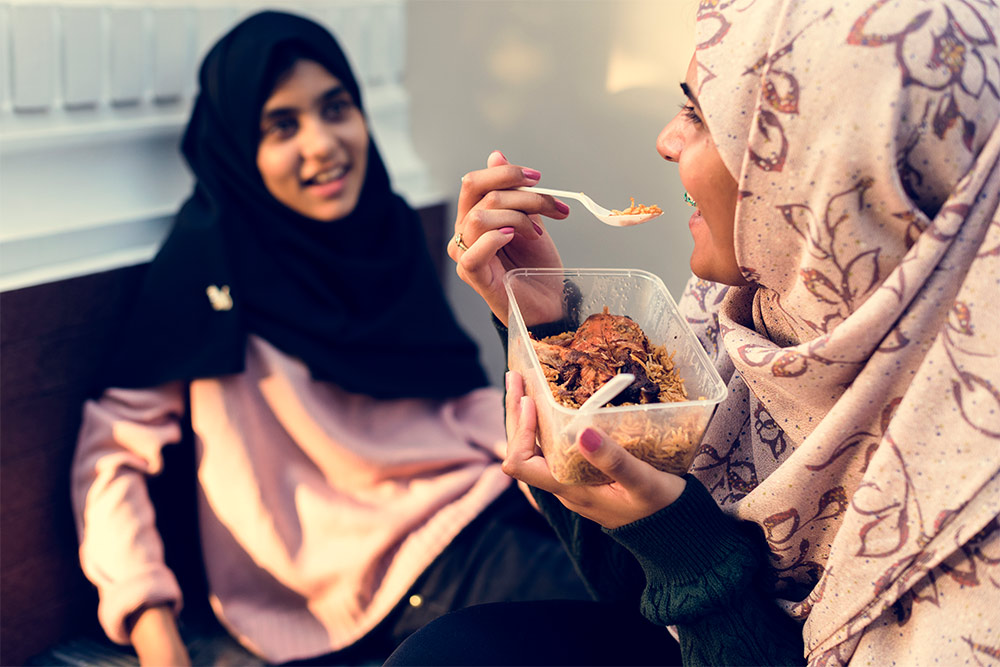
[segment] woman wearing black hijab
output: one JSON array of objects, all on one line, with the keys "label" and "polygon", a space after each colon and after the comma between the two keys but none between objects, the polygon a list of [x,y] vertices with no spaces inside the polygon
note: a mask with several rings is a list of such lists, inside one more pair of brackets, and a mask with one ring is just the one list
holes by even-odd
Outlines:
[{"label": "woman wearing black hijab", "polygon": [[244,20],[217,43],[202,63],[199,94],[181,147],[197,183],[145,278],[136,308],[94,399],[86,404],[72,478],[82,566],[100,593],[99,618],[110,639],[134,646],[143,663],[175,664],[189,660],[174,619],[181,606],[181,589],[165,562],[145,481],[162,469],[162,448],[189,431],[197,465],[198,529],[212,610],[223,625],[244,647],[268,662],[317,659],[323,662],[367,662],[384,658],[410,631],[450,609],[495,600],[582,597],[586,594],[557,542],[500,468],[504,440],[500,394],[487,386],[474,345],[457,324],[442,293],[416,213],[391,190],[388,175],[367,128],[359,87],[341,50],[326,29],[295,15],[267,11]]}]

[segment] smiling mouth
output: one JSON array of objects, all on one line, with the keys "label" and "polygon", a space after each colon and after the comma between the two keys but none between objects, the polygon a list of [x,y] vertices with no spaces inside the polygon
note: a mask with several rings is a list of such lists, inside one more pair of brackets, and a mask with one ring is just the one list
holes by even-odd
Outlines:
[{"label": "smiling mouth", "polygon": [[319,173],[304,182],[305,186],[314,185],[320,185],[328,183],[343,177],[349,171],[349,166],[345,165],[341,165],[341,166],[328,170]]}]

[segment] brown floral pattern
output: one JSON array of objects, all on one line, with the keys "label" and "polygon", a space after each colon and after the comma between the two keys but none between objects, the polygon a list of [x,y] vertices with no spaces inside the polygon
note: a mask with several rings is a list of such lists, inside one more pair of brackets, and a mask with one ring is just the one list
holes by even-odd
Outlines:
[{"label": "brown floral pattern", "polygon": [[[943,91],[932,111],[931,125],[938,138],[953,128],[961,133],[963,144],[971,150],[976,131],[975,115],[962,111],[968,105],[975,107],[975,102],[965,102],[962,98],[969,97],[979,100],[984,94],[1000,98],[1000,71],[997,67],[995,54],[996,38],[988,17],[983,11],[990,4],[980,2],[922,3],[917,12],[911,15],[883,10],[889,0],[880,0],[870,6],[855,22],[847,39],[848,44],[872,48],[889,46],[894,49],[903,86],[921,86],[937,91]],[[886,18],[882,26],[876,26],[880,18]],[[918,58],[908,57],[918,53]]]},{"label": "brown floral pattern", "polygon": [[726,290],[693,280],[680,306],[731,387],[729,397],[717,408],[692,469],[727,512],[760,525],[770,550],[769,582],[780,605],[803,622],[807,657],[815,665],[943,663],[992,664],[1000,655],[993,628],[1000,627],[1000,299],[1000,56],[997,43],[1000,9],[994,0],[823,0],[807,3],[701,2],[696,35],[700,101],[721,157],[740,185],[735,233],[737,257],[752,286]]}]

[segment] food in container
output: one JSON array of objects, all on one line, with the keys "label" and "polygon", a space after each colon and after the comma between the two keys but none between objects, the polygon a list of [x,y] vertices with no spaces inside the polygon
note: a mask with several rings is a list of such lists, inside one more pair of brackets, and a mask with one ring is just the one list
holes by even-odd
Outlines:
[{"label": "food in container", "polygon": [[663,346],[653,346],[638,324],[628,316],[611,314],[606,306],[602,313],[590,315],[578,328],[538,340],[533,335],[530,341],[557,403],[572,408],[580,409],[592,395],[615,375],[627,373],[635,377],[631,383],[609,402],[616,405],[625,405],[680,401],[688,399],[683,382],[672,360],[672,354]]},{"label": "food in container", "polygon": [[[685,473],[696,453],[709,418],[727,389],[682,316],[662,281],[651,273],[634,269],[514,269],[504,276],[510,306],[508,326],[508,365],[524,377],[527,394],[535,400],[538,418],[538,443],[556,480],[569,484],[596,484],[608,482],[608,478],[586,461],[577,449],[576,434],[588,425],[601,430],[639,458],[660,469],[677,474]],[[588,383],[567,383],[566,394],[556,397],[549,380],[553,375],[553,364],[540,361],[554,351],[540,346],[546,338],[576,336],[581,325],[593,315],[598,337],[609,331],[605,325],[621,325],[623,335],[615,334],[623,366],[618,372],[633,372],[637,367],[624,368],[642,337],[650,350],[660,349],[671,368],[667,371],[686,395],[672,395],[670,402],[642,401],[643,385],[648,396],[652,389],[637,375],[638,386],[629,387],[619,401],[633,404],[609,405],[582,416],[575,407],[612,374],[612,364],[605,364],[603,380],[595,370]],[[595,331],[583,334],[584,348],[595,338]],[[640,365],[649,383],[648,361]],[[625,319],[600,320],[603,315]]]}]

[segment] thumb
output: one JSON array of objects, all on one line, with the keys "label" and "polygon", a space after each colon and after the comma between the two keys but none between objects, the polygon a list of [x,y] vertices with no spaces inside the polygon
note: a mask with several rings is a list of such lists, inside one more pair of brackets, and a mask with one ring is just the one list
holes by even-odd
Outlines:
[{"label": "thumb", "polygon": [[589,426],[581,432],[578,438],[578,447],[585,459],[609,477],[626,488],[636,487],[643,478],[643,474],[647,465],[633,456],[612,439],[608,438],[600,431]]},{"label": "thumb", "polygon": [[489,156],[487,162],[487,167],[494,167],[509,164],[509,162],[502,152],[498,150],[493,150]]}]

